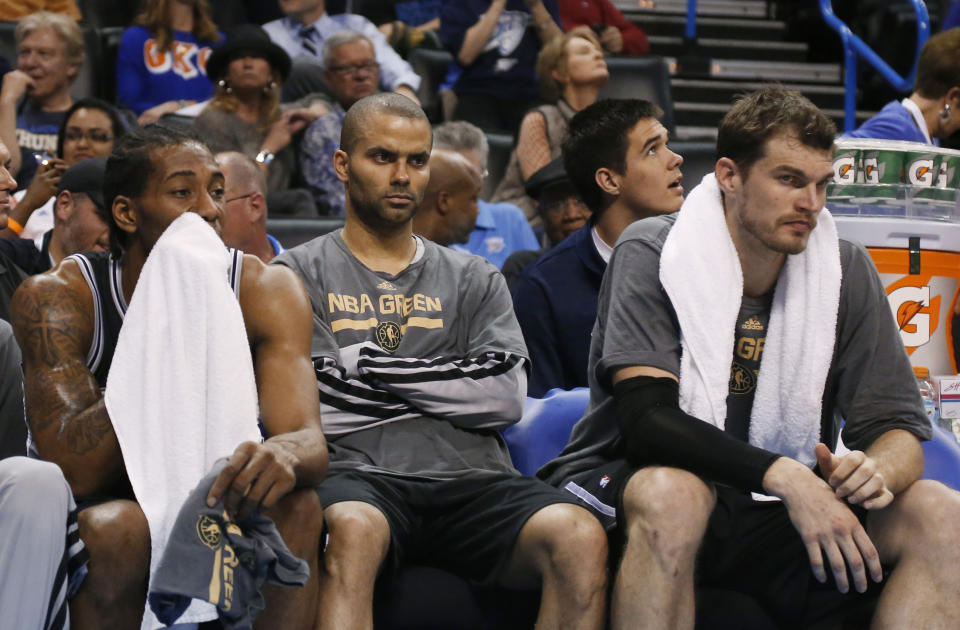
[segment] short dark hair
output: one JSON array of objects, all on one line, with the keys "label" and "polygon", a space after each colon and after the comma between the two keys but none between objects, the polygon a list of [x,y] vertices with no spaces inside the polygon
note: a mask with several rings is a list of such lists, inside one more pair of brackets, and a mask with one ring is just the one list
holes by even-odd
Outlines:
[{"label": "short dark hair", "polygon": [[923,98],[935,99],[944,96],[951,88],[960,86],[960,32],[960,27],[941,32],[930,38],[923,47],[919,56],[914,89]]},{"label": "short dark hair", "polygon": [[101,99],[93,97],[86,97],[75,102],[66,112],[62,122],[58,131],[57,144],[57,156],[62,158],[66,127],[70,119],[75,112],[80,109],[93,109],[101,111],[109,118],[111,125],[111,132],[114,138],[114,144],[126,133],[127,127],[122,121],[116,108]]},{"label": "short dark hair", "polygon": [[637,99],[605,99],[597,102],[577,113],[570,121],[566,137],[562,145],[564,169],[584,203],[593,211],[595,218],[605,209],[604,191],[596,184],[595,175],[598,169],[605,167],[622,174],[626,169],[626,154],[629,146],[628,133],[640,120],[663,117],[663,110],[653,102]]},{"label": "short dark hair", "polygon": [[[340,141],[340,149],[349,154],[352,152],[361,133],[366,119],[370,116],[392,115],[420,120],[429,123],[428,119],[420,106],[412,100],[402,95],[392,92],[382,92],[362,98],[348,109],[342,125]],[[432,128],[431,130],[431,144],[432,142]]]},{"label": "short dark hair", "polygon": [[741,95],[722,120],[718,128],[717,157],[732,159],[746,178],[754,163],[763,157],[767,140],[774,136],[785,133],[795,135],[800,142],[809,147],[822,150],[832,150],[837,129],[834,122],[801,93],[771,84],[751,93]]},{"label": "short dark hair", "polygon": [[109,229],[111,255],[120,257],[127,244],[128,234],[116,225],[113,218],[112,207],[116,197],[123,196],[133,199],[139,199],[145,191],[149,177],[155,172],[155,165],[150,154],[159,149],[193,142],[205,146],[197,136],[182,127],[173,126],[160,123],[155,123],[132,131],[122,137],[115,145],[107,160],[103,186],[104,207],[98,210]]}]

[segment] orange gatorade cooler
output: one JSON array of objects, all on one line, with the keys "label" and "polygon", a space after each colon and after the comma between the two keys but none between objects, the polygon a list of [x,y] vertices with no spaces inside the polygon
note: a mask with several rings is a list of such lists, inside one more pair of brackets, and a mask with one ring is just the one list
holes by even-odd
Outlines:
[{"label": "orange gatorade cooler", "polygon": [[877,268],[886,290],[890,307],[913,366],[927,366],[933,375],[957,374],[957,366],[953,341],[953,316],[960,284],[960,216],[957,222],[906,216],[902,217],[840,216],[835,217],[840,237],[856,241],[866,246]]}]

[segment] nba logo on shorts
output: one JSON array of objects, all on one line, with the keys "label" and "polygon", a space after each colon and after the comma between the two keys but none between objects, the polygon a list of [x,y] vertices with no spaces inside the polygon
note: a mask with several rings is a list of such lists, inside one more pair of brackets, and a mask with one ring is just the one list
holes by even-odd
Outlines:
[{"label": "nba logo on shorts", "polygon": [[599,484],[601,488],[605,488],[607,486],[611,479],[608,475],[605,475],[600,479]]}]

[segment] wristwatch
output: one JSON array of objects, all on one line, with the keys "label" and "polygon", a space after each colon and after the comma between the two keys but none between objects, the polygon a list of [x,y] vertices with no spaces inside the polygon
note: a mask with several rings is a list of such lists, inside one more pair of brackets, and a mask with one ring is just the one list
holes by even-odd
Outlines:
[{"label": "wristwatch", "polygon": [[269,166],[275,158],[275,154],[272,152],[266,150],[262,150],[255,156],[255,160],[258,164],[262,164],[266,166]]}]

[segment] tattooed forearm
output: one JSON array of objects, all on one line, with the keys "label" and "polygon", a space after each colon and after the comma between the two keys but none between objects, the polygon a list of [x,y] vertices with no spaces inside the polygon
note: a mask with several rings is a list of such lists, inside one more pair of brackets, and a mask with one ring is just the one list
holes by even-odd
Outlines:
[{"label": "tattooed forearm", "polygon": [[86,453],[100,445],[106,437],[113,434],[112,426],[102,398],[96,405],[69,420],[62,426],[61,431],[66,443],[67,448],[71,454],[80,455]]},{"label": "tattooed forearm", "polygon": [[110,424],[98,385],[84,364],[74,360],[65,363],[52,370],[44,369],[28,370],[26,380],[27,420],[35,437],[44,439],[43,433],[56,422],[56,439],[65,441],[70,452],[81,453],[97,445],[89,440],[93,435],[101,438],[109,432]]}]

